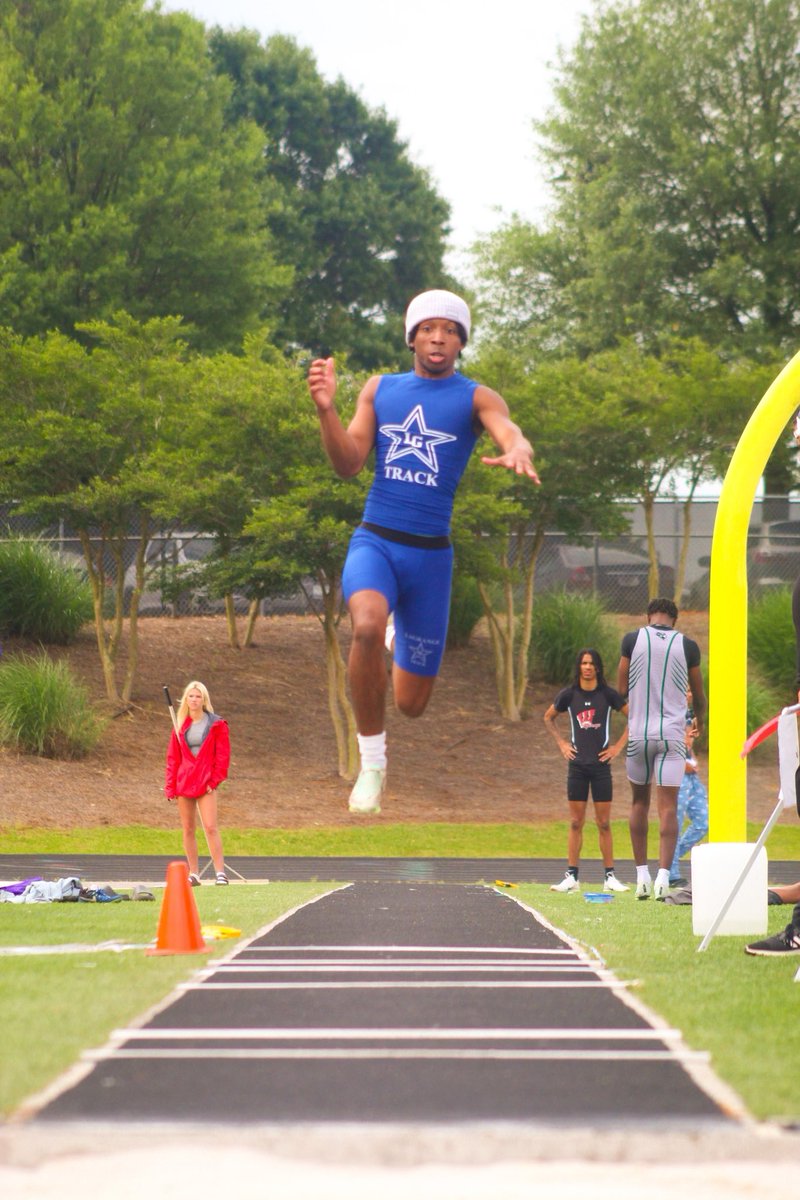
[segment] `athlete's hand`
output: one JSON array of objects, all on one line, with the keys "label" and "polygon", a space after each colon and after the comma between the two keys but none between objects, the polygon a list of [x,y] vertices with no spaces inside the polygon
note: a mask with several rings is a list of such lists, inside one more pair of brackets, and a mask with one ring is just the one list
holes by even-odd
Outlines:
[{"label": "athlete's hand", "polygon": [[577,752],[575,747],[571,744],[563,740],[559,742],[559,748],[563,756],[568,762],[575,758]]},{"label": "athlete's hand", "polygon": [[612,746],[598,752],[598,760],[603,763],[611,762],[617,755],[619,753],[620,747],[616,746]]},{"label": "athlete's hand", "polygon": [[335,370],[334,359],[330,357],[326,359],[314,359],[309,368],[307,379],[310,394],[317,408],[320,413],[330,410],[333,406],[337,385]]},{"label": "athlete's hand", "polygon": [[533,480],[536,484],[540,484],[540,479],[533,465],[532,453],[528,445],[515,448],[499,457],[482,456],[480,461],[486,466],[500,466],[513,471],[519,475],[525,475]]}]

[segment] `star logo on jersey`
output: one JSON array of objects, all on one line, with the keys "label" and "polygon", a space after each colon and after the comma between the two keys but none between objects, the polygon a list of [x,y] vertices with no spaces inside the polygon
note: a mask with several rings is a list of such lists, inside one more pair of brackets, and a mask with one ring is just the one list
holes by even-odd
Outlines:
[{"label": "star logo on jersey", "polygon": [[438,461],[435,447],[443,443],[457,441],[455,436],[426,428],[422,406],[417,404],[402,425],[382,425],[379,431],[391,440],[386,457],[387,465],[397,460],[410,456],[419,460],[433,472],[438,472]]}]

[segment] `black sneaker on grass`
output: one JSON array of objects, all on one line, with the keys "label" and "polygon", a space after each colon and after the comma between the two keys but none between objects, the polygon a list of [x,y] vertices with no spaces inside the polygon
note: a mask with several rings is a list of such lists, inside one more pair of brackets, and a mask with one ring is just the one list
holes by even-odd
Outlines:
[{"label": "black sneaker on grass", "polygon": [[745,947],[745,952],[752,955],[765,956],[783,954],[800,954],[800,930],[796,930],[790,923],[783,931],[778,934],[750,944]]}]

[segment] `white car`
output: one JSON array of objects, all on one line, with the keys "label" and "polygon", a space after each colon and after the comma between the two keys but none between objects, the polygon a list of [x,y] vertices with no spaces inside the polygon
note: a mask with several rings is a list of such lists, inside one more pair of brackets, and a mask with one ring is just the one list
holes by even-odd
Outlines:
[{"label": "white car", "polygon": [[[149,540],[145,552],[145,570],[144,589],[139,597],[139,615],[158,615],[177,612],[182,615],[202,613],[218,613],[224,611],[224,601],[220,598],[213,598],[202,588],[194,588],[190,585],[180,593],[175,603],[162,597],[162,586],[168,582],[176,568],[184,568],[200,563],[211,554],[215,543],[214,537],[207,534],[175,533],[168,536],[158,536]],[[126,570],[124,586],[125,611],[129,610],[130,602],[136,579],[136,566],[133,562]],[[247,612],[248,601],[244,595],[234,593],[234,604],[237,612]]]}]

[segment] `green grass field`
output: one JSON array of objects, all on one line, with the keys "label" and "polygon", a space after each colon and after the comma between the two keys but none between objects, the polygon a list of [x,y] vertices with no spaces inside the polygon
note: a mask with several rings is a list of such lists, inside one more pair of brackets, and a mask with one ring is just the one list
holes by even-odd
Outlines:
[{"label": "green grass field", "polygon": [[[796,1016],[800,985],[793,982],[799,959],[756,959],[742,953],[747,937],[717,937],[705,953],[697,954],[698,939],[691,932],[691,908],[637,903],[631,893],[616,896],[610,905],[588,905],[580,895],[556,895],[544,884],[522,884],[507,893],[536,909],[565,932],[597,951],[621,979],[632,980],[642,1001],[683,1033],[691,1048],[711,1052],[713,1069],[736,1090],[755,1117],[797,1121],[800,1116],[800,1030]],[[152,958],[138,948],[115,953],[92,950],[71,954],[3,956],[0,974],[0,1020],[5,1044],[16,1049],[0,1059],[0,1111],[6,1115],[73,1063],[84,1049],[102,1045],[110,1031],[127,1023],[161,999],[209,958],[229,952],[236,943],[227,939],[198,955]],[[225,831],[228,854],[495,857],[563,857],[567,825],[554,822],[546,826],[380,826],[346,830]],[[159,904],[0,905],[0,947],[76,943],[95,945],[111,939],[142,946],[155,936]],[[327,890],[323,882],[200,888],[195,894],[202,923],[233,926],[249,936],[287,910]],[[87,831],[6,830],[0,835],[5,853],[178,853],[175,834],[132,827]],[[800,859],[800,829],[778,825],[767,843],[770,858]],[[769,908],[770,933],[785,925],[790,909]],[[628,855],[627,831],[623,822],[615,833],[622,860]],[[596,857],[595,831],[588,831],[583,854]]]},{"label": "green grass field", "polygon": [[[368,857],[561,858],[566,852],[567,822],[557,821],[540,824],[457,824],[441,823],[405,824],[369,823],[353,828],[326,827],[295,829],[223,829],[226,856],[362,856]],[[6,854],[167,854],[182,855],[179,831],[133,825],[116,827],[57,829],[0,828],[0,846]],[[767,847],[770,860],[800,860],[800,822],[778,823],[770,835]],[[631,860],[627,821],[611,822],[618,861]],[[599,857],[595,825],[587,822],[584,837],[583,857]],[[650,853],[654,858],[657,851],[657,823],[651,821]],[[754,842],[761,831],[761,826],[750,824],[747,835]]]}]

